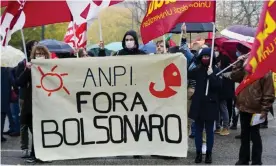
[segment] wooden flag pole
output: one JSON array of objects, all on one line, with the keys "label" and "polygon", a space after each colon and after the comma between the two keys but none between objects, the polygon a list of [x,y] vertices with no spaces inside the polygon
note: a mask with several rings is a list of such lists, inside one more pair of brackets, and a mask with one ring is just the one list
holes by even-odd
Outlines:
[{"label": "wooden flag pole", "polygon": [[77,58],[79,58],[78,51],[76,51],[77,49],[77,39],[76,35],[75,22],[73,21],[72,20],[73,24],[73,28],[74,40],[75,46],[74,47],[76,52]]},{"label": "wooden flag pole", "polygon": [[100,41],[103,41],[102,31],[102,27],[101,23],[100,16],[98,16],[99,29],[99,33]]},{"label": "wooden flag pole", "polygon": [[[212,67],[213,63],[214,49],[215,35],[215,31],[216,27],[215,29],[215,24],[213,21],[212,25],[213,23],[213,32],[212,41],[211,52],[210,63],[209,67]],[[208,78],[206,87],[206,91],[205,95],[207,96],[208,95],[209,87],[209,80]]]},{"label": "wooden flag pole", "polygon": [[22,40],[23,48],[26,59],[27,59],[27,54],[25,40],[23,30],[22,28],[20,31],[21,32],[21,36]]},{"label": "wooden flag pole", "polygon": [[163,35],[163,39],[164,47],[164,53],[167,53],[167,51],[166,48],[167,50],[166,45],[166,40],[165,35]]}]

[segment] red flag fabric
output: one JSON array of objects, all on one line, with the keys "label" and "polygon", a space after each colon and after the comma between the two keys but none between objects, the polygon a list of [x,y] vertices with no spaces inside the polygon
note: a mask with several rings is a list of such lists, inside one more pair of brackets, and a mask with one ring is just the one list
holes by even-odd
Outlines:
[{"label": "red flag fabric", "polygon": [[1,6],[2,7],[6,7],[8,5],[8,1],[7,0],[3,0],[0,2]]},{"label": "red flag fabric", "polygon": [[246,79],[243,80],[243,81],[236,90],[236,95],[237,95],[247,86],[257,80],[263,77],[267,73],[271,71],[271,70],[275,72],[276,72],[276,64],[275,66],[276,58],[276,4],[275,0],[271,0],[269,1],[265,1],[264,4],[262,13],[261,13],[259,25],[254,43],[248,59],[248,62],[245,69],[249,73]]},{"label": "red flag fabric", "polygon": [[213,33],[212,32],[208,32],[208,39],[212,39]]},{"label": "red flag fabric", "polygon": [[216,2],[213,0],[199,1],[185,0],[187,1],[167,0],[160,0],[158,1],[148,1],[147,13],[146,14],[141,25],[140,29],[143,43],[147,43],[153,39],[161,36],[170,31],[174,27],[175,27],[177,23],[186,22],[215,22],[215,15],[216,5],[215,7]]},{"label": "red flag fabric", "polygon": [[[75,32],[76,38],[75,40],[74,35],[73,22],[70,22],[68,27],[67,32],[64,38],[64,42],[69,44],[72,48],[85,48],[87,44],[87,24],[86,22],[82,23],[84,24],[78,25],[75,24]],[[76,43],[75,41],[76,39]]]},{"label": "red flag fabric", "polygon": [[170,47],[172,47],[176,46],[176,44],[171,38],[168,42]]},{"label": "red flag fabric", "polygon": [[25,1],[10,1],[2,16],[1,17],[1,37],[3,38],[1,41],[2,46],[7,46],[11,38],[11,35],[18,30],[23,28],[24,24],[24,21],[19,21],[24,19],[24,14],[22,14],[24,6],[25,6]]},{"label": "red flag fabric", "polygon": [[72,17],[66,1],[35,1],[19,0],[17,1],[8,1],[8,5],[5,10],[1,18],[1,35],[3,38],[2,46],[6,46],[11,38],[12,33],[16,32],[24,27],[31,27],[44,25],[49,24],[71,21]]},{"label": "red flag fabric", "polygon": [[[71,14],[72,12],[73,21],[71,21],[67,30],[67,32],[64,38],[64,42],[68,43],[72,48],[85,48],[87,43],[87,27],[92,23],[94,19],[98,18],[98,16],[101,10],[112,5],[114,5],[123,1],[124,0],[101,0],[81,1],[72,1],[68,0],[67,3],[69,7]],[[75,38],[74,35],[74,28],[75,30]],[[73,29],[73,25],[74,23],[74,27]]]},{"label": "red flag fabric", "polygon": [[70,10],[71,15],[72,14],[74,22],[78,25],[80,25],[84,23],[84,22],[88,22],[89,20],[94,19],[98,17],[99,13],[102,9],[123,1],[124,0],[95,0],[77,1],[67,0],[67,3]]},{"label": "red flag fabric", "polygon": [[28,27],[32,27],[44,25],[51,24],[55,23],[68,22],[72,20],[72,17],[68,6],[66,2],[67,1],[44,1],[40,0],[42,1],[27,1],[25,5],[23,10],[25,15],[25,23],[24,28]]}]

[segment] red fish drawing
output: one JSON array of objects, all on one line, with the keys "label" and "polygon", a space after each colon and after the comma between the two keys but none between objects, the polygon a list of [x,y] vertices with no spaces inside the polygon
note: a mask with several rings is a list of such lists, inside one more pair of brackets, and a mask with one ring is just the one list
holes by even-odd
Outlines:
[{"label": "red fish drawing", "polygon": [[165,85],[165,86],[164,90],[160,91],[156,91],[154,88],[155,84],[154,82],[151,82],[149,86],[149,90],[152,95],[158,98],[168,98],[174,96],[177,92],[172,89],[171,87],[180,87],[181,85],[181,77],[180,72],[176,65],[173,63],[172,63],[166,67],[163,72],[163,77]]}]

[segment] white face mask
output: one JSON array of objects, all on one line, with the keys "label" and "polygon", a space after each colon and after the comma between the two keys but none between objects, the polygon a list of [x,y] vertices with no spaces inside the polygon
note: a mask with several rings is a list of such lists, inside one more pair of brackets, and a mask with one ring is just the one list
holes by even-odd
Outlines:
[{"label": "white face mask", "polygon": [[215,56],[218,57],[219,55],[219,51],[215,51]]},{"label": "white face mask", "polygon": [[135,42],[133,41],[126,41],[126,46],[129,50],[130,49],[134,48],[135,44]]},{"label": "white face mask", "polygon": [[36,59],[45,59],[45,57],[43,56],[39,57],[36,57]]}]

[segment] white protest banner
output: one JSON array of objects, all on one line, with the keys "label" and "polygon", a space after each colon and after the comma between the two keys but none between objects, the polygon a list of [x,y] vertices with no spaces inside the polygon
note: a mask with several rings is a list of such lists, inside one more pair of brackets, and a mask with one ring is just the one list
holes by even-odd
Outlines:
[{"label": "white protest banner", "polygon": [[187,69],[186,58],[181,54],[168,54],[151,56],[146,55],[93,58],[38,60],[33,60],[32,71],[33,115],[34,145],[36,157],[44,161],[95,157],[118,156],[141,155],[159,155],[181,157],[186,157],[188,148],[187,129]]}]

